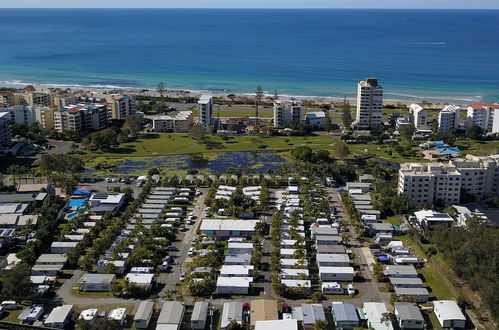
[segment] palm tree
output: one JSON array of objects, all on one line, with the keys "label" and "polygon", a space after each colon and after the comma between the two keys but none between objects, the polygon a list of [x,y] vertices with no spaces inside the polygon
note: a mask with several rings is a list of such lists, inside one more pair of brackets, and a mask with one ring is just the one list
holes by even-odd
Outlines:
[{"label": "palm tree", "polygon": [[7,170],[9,174],[13,177],[13,181],[15,185],[16,182],[16,175],[20,174],[19,173],[20,167],[19,165],[10,165]]},{"label": "palm tree", "polygon": [[261,86],[257,86],[256,92],[255,103],[255,109],[256,125],[254,125],[258,128],[259,111],[259,107],[262,101],[263,95],[263,91]]}]

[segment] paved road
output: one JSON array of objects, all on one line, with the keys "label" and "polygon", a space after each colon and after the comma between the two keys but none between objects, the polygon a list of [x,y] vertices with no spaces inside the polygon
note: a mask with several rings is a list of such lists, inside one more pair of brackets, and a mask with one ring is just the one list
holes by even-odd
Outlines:
[{"label": "paved road", "polygon": [[167,292],[172,292],[176,290],[176,284],[179,280],[181,272],[186,271],[184,264],[186,260],[189,248],[191,247],[191,240],[195,235],[197,228],[204,216],[205,207],[204,203],[208,189],[206,188],[198,188],[202,193],[198,198],[194,205],[193,214],[195,217],[195,223],[191,225],[188,232],[177,234],[177,240],[173,245],[177,247],[179,251],[171,254],[175,259],[175,264],[172,268],[172,272],[167,274],[164,288],[159,292],[159,297],[161,297]]}]

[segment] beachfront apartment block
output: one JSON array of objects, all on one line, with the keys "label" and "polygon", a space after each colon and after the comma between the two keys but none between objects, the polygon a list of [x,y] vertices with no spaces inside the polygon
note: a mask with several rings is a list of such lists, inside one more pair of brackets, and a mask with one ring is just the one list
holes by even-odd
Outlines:
[{"label": "beachfront apartment block", "polygon": [[427,164],[411,163],[402,163],[399,171],[398,188],[398,194],[405,194],[409,196],[417,206],[433,204],[437,201],[441,201],[446,205],[459,203],[461,192],[465,192],[476,197],[477,201],[499,194],[499,155],[492,155],[482,157],[467,155],[466,158],[457,158],[452,160],[447,163],[431,163]]},{"label": "beachfront apartment block", "polygon": [[467,112],[466,127],[470,127],[474,125],[481,127],[483,133],[499,133],[499,104],[489,104],[481,102],[476,102],[467,107]]},{"label": "beachfront apartment block", "polygon": [[78,104],[60,108],[55,107],[57,106],[45,107],[39,107],[35,108],[35,116],[45,130],[49,130],[53,129],[59,132],[85,130],[91,130],[89,131],[99,130],[107,127],[108,121],[108,107],[104,104]]},{"label": "beachfront apartment block", "polygon": [[438,119],[438,131],[441,133],[452,133],[458,129],[459,123],[460,107],[453,105],[448,105],[442,109],[439,114]]},{"label": "beachfront apartment block", "polygon": [[293,123],[297,125],[301,124],[302,113],[303,111],[302,103],[298,101],[284,101],[278,100],[274,102],[273,116],[273,120],[274,128],[282,128],[286,126],[291,123]]},{"label": "beachfront apartment block", "polygon": [[201,95],[201,96],[198,101],[199,109],[199,119],[198,124],[204,127],[208,127],[212,124],[213,97],[209,95]]},{"label": "beachfront apartment block", "polygon": [[7,112],[0,112],[0,147],[6,147],[10,145],[11,143],[11,129],[10,114]]},{"label": "beachfront apartment block", "polygon": [[8,112],[10,116],[10,122],[13,124],[17,124],[32,125],[36,120],[35,112],[36,107],[22,106],[13,106],[2,109],[2,111]]},{"label": "beachfront apartment block", "polygon": [[192,124],[193,120],[193,115],[192,111],[177,111],[169,114],[160,116],[153,118],[153,130],[156,132],[167,132],[182,133],[186,133],[188,129]]},{"label": "beachfront apartment block", "polygon": [[356,119],[352,125],[356,128],[361,129],[368,129],[382,125],[381,122],[383,103],[383,88],[378,84],[378,80],[375,78],[366,78],[365,80],[358,83],[357,100],[357,106]]},{"label": "beachfront apartment block", "polygon": [[110,115],[111,119],[125,119],[129,116],[136,114],[136,105],[135,100],[131,97],[127,95],[111,95],[105,99],[111,104]]},{"label": "beachfront apartment block", "polygon": [[409,120],[411,124],[413,124],[416,130],[423,130],[428,128],[427,124],[428,113],[427,115],[427,110],[417,104],[411,104],[409,108]]}]

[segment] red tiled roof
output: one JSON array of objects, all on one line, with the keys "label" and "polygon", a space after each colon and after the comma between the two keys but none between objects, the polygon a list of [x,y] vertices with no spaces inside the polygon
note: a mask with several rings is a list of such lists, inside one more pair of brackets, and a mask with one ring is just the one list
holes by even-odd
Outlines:
[{"label": "red tiled roof", "polygon": [[485,107],[496,109],[498,109],[499,108],[499,104],[491,104],[483,102],[477,102],[473,103],[469,106],[476,110],[480,110],[484,108]]}]

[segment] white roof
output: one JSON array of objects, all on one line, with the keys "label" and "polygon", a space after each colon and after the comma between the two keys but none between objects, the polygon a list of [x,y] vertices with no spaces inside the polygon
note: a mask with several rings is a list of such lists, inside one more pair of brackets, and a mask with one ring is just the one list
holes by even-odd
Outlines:
[{"label": "white roof", "polygon": [[141,285],[147,284],[148,285],[152,283],[154,276],[154,274],[143,274],[129,273],[126,275],[126,279],[128,279],[130,283]]},{"label": "white roof", "polygon": [[434,310],[438,312],[441,316],[442,319],[446,319],[446,320],[450,319],[455,320],[466,320],[466,319],[456,302],[452,300],[438,300],[433,302],[434,308]]},{"label": "white roof", "polygon": [[418,211],[414,212],[415,215],[419,223],[420,222],[424,221],[429,222],[453,222],[454,220],[449,214],[443,213],[439,213],[435,212],[432,210],[420,210],[422,211]]},{"label": "white roof", "polygon": [[221,276],[230,275],[244,275],[248,276],[254,269],[254,265],[224,265],[221,267],[220,274]]},{"label": "white roof", "polygon": [[52,248],[57,247],[66,247],[70,248],[74,247],[79,243],[77,242],[53,242],[51,245]]},{"label": "white roof", "polygon": [[250,284],[251,282],[252,284],[253,278],[251,277],[227,277],[219,276],[217,280],[217,287],[236,287],[249,288]]},{"label": "white roof", "polygon": [[297,321],[293,319],[287,319],[285,320],[276,320],[260,321],[256,321],[255,324],[255,330],[266,330],[270,329],[275,330],[297,330],[298,328]]},{"label": "white roof", "polygon": [[281,279],[281,283],[289,287],[303,287],[310,288],[311,286],[311,281],[309,280],[297,280]]},{"label": "white roof", "polygon": [[208,219],[204,219],[201,224],[200,230],[203,231],[254,231],[254,229],[259,220],[234,220]]},{"label": "white roof", "polygon": [[338,273],[347,274],[354,274],[354,270],[353,267],[319,267],[319,273],[333,273],[340,274]]},{"label": "white roof", "polygon": [[[300,260],[301,259],[280,259],[280,262],[281,266],[300,266]],[[306,266],[308,263],[306,259],[304,259],[304,261],[302,265],[301,266]]]},{"label": "white roof", "polygon": [[385,304],[384,303],[376,302],[364,302],[363,304],[363,308],[365,313],[368,320],[372,322],[380,322],[383,317],[383,313],[388,313],[388,311]]},{"label": "white roof", "polygon": [[337,282],[322,282],[322,286],[323,290],[325,288],[337,288],[341,289],[341,285]]},{"label": "white roof", "polygon": [[309,276],[309,272],[308,269],[282,269],[280,273],[282,277],[283,276],[299,276],[302,274],[306,275],[307,277]]},{"label": "white roof", "polygon": [[120,321],[126,318],[126,308],[117,308],[112,310],[111,310],[108,316],[109,321],[110,320],[113,320]]},{"label": "white roof", "polygon": [[316,257],[317,262],[348,262],[346,263],[350,262],[350,258],[349,258],[348,254],[317,254]]},{"label": "white roof", "polygon": [[87,321],[91,321],[92,320],[97,316],[98,310],[99,309],[86,309],[81,312],[79,316],[79,319],[83,319]]},{"label": "white roof", "polygon": [[54,308],[45,321],[46,324],[63,323],[71,312],[73,307],[73,305],[65,305]]},{"label": "white roof", "polygon": [[228,244],[228,248],[231,249],[231,248],[238,249],[244,248],[247,249],[253,249],[253,243],[247,242],[229,242]]},{"label": "white roof", "polygon": [[90,197],[90,201],[98,201],[102,204],[119,204],[122,200],[126,194],[122,193],[111,194],[97,193],[99,194],[95,194]]},{"label": "white roof", "polygon": [[280,249],[281,256],[282,255],[293,255],[294,253],[297,249],[292,249],[287,248],[283,249]]},{"label": "white roof", "polygon": [[201,104],[206,104],[210,102],[212,98],[212,97],[213,96],[204,94],[200,96],[198,103]]}]

